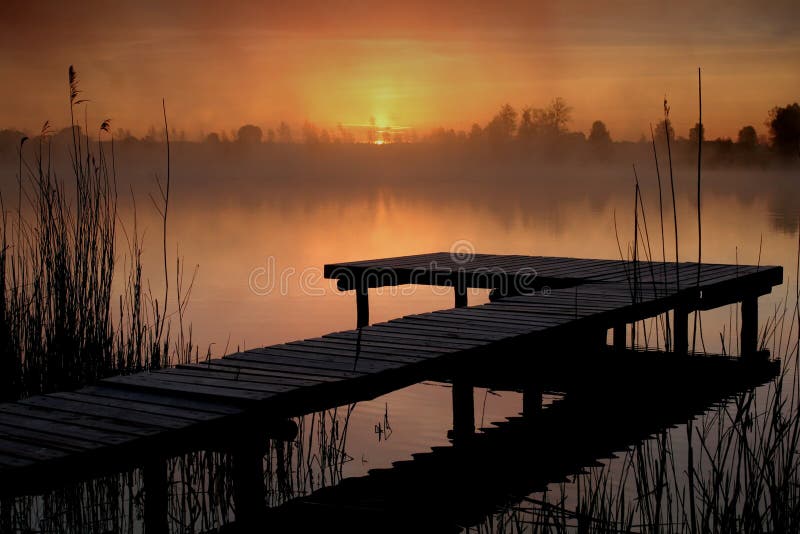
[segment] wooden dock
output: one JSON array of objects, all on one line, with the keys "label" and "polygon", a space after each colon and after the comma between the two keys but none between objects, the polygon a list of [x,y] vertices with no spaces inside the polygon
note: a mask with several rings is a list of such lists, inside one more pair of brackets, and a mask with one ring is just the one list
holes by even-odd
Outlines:
[{"label": "wooden dock", "polygon": [[[103,471],[143,464],[148,495],[163,495],[164,458],[193,449],[221,449],[231,451],[242,474],[239,494],[244,502],[236,510],[243,516],[260,514],[258,502],[246,502],[260,480],[261,450],[258,445],[266,434],[291,436],[289,417],[372,397],[433,377],[454,377],[454,427],[460,434],[473,432],[472,386],[457,378],[466,365],[492,365],[499,353],[520,359],[559,358],[559,353],[536,354],[535,349],[546,344],[562,345],[567,355],[578,339],[581,349],[605,349],[608,330],[614,329],[614,348],[625,348],[627,324],[668,312],[673,312],[674,353],[687,353],[689,313],[741,301],[741,346],[744,357],[758,356],[758,298],[783,281],[781,267],[702,264],[688,263],[658,263],[523,256],[475,255],[464,258],[445,253],[326,265],[325,277],[336,279],[340,289],[356,291],[357,328],[315,338],[245,351],[201,363],[107,379],[79,391],[48,394],[0,405],[0,494],[9,495],[41,491],[64,480],[87,477]],[[413,315],[372,325],[368,324],[369,288],[413,283],[453,286],[455,308]],[[493,302],[471,307],[466,304],[469,287],[493,288]]]}]

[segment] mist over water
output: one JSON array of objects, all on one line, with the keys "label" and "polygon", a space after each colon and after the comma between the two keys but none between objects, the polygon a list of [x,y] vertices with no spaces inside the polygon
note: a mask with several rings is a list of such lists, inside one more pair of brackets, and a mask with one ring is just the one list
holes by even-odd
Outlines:
[{"label": "mist over water", "polygon": [[[662,260],[658,184],[649,146],[633,146],[605,161],[575,157],[546,158],[511,152],[502,154],[473,151],[465,147],[423,144],[387,146],[346,145],[336,146],[277,145],[210,147],[192,143],[177,143],[172,152],[172,186],[167,241],[169,280],[175,279],[175,253],[186,262],[184,278],[190,278],[193,265],[199,266],[187,318],[202,356],[210,345],[211,354],[303,338],[351,328],[356,324],[354,295],[340,292],[320,274],[325,263],[449,250],[462,241],[477,252],[619,259],[633,243],[634,174],[631,165],[635,163],[643,195],[650,252],[655,260]],[[704,170],[702,187],[703,261],[783,266],[787,280],[794,276],[799,191],[797,167],[726,166]],[[132,232],[134,200],[139,234],[144,234],[144,270],[155,292],[164,283],[160,220],[149,196],[157,192],[155,175],[165,176],[164,146],[122,145],[116,147],[121,231]],[[424,287],[385,288],[371,297],[373,322],[453,305],[450,289]],[[696,168],[686,163],[675,168],[680,261],[693,261],[697,258]],[[676,259],[668,170],[662,161],[661,175],[666,260]],[[704,324],[707,351],[720,351],[718,332],[730,313],[725,309],[710,313]],[[7,208],[16,184],[9,181],[16,169],[7,168],[2,185]],[[761,299],[762,319],[782,290]],[[60,176],[69,176],[65,157],[54,153]],[[476,290],[469,302],[483,302],[487,294]]]},{"label": "mist over water", "polygon": [[[548,158],[511,152],[504,154],[471,151],[465,147],[424,144],[388,146],[343,145],[339,146],[269,145],[210,149],[200,144],[178,143],[173,146],[167,245],[170,284],[175,280],[175,255],[185,260],[184,279],[189,280],[194,264],[198,270],[186,316],[200,359],[244,349],[312,337],[355,327],[355,298],[321,277],[325,263],[451,250],[455,246],[471,246],[475,252],[616,259],[628,256],[633,237],[634,176],[631,164],[636,164],[644,200],[649,248],[654,260],[662,260],[658,186],[649,146],[632,146],[602,162],[589,156]],[[703,261],[784,266],[785,284],[760,300],[762,325],[794,282],[799,194],[797,167],[757,166],[714,167],[703,171]],[[426,382],[357,405],[350,420],[343,476],[358,476],[434,446],[447,445],[452,416],[449,387]],[[149,197],[157,191],[154,175],[166,175],[163,146],[120,146],[116,147],[121,234],[134,232],[134,210],[137,231],[144,236],[143,265],[154,294],[163,289],[161,221]],[[370,295],[372,323],[411,314],[453,307],[452,289],[420,286],[373,290]],[[680,261],[695,261],[697,256],[696,169],[689,161],[675,168]],[[517,414],[521,409],[520,393],[480,390],[475,391],[476,427]],[[703,347],[710,352],[735,351],[728,338],[736,312],[730,307],[703,313]],[[661,167],[666,260],[676,259],[668,169]],[[7,210],[14,196],[15,163],[5,163],[2,187]],[[70,181],[65,155],[54,159],[59,175]],[[488,301],[487,291],[470,292],[470,305]],[[679,430],[674,431],[675,451],[683,451]],[[119,247],[120,265],[126,266],[125,247]]]},{"label": "mist over water", "polygon": [[[200,354],[220,355],[233,350],[304,338],[355,326],[354,295],[340,292],[320,274],[325,263],[451,250],[461,242],[476,252],[616,259],[629,256],[633,240],[634,168],[639,175],[646,216],[642,222],[654,261],[662,260],[661,216],[667,261],[676,259],[669,171],[661,157],[662,211],[651,147],[647,144],[618,144],[602,157],[587,151],[563,149],[550,154],[509,149],[501,151],[455,144],[339,145],[174,143],[172,148],[171,191],[167,241],[169,279],[175,281],[175,257],[185,260],[184,275],[188,285],[194,265],[198,269],[187,316]],[[793,277],[800,198],[799,168],[772,162],[755,165],[711,165],[703,170],[702,181],[703,261],[784,266],[786,279]],[[157,194],[156,176],[166,177],[166,155],[162,143],[118,143],[115,149],[121,243],[118,262],[127,266],[125,243],[136,224],[144,242],[143,267],[152,290],[158,295],[164,283],[160,218],[150,197]],[[371,299],[372,322],[452,306],[451,289],[420,286],[377,290]],[[680,261],[697,259],[696,170],[692,161],[681,161],[674,170],[677,205]],[[706,350],[720,351],[719,332],[731,313],[725,309],[705,313]],[[16,160],[4,158],[1,188],[7,210],[16,208]],[[71,178],[67,148],[54,143],[51,152],[52,164],[70,191]],[[780,295],[781,289],[761,300],[762,318]],[[26,163],[36,165],[36,147],[26,147]],[[473,290],[470,303],[484,302],[486,291]]]}]

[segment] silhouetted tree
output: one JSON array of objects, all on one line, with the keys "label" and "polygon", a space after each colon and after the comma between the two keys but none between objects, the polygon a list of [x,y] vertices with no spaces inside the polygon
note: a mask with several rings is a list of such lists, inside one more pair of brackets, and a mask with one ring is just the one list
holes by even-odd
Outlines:
[{"label": "silhouetted tree", "polygon": [[438,144],[450,144],[455,143],[458,139],[458,135],[454,129],[448,129],[441,127],[432,129],[429,138],[430,142]]},{"label": "silhouetted tree", "polygon": [[128,143],[138,141],[133,135],[129,129],[117,128],[115,135],[115,140]]},{"label": "silhouetted tree", "polygon": [[354,143],[355,139],[354,135],[339,122],[337,125],[337,133],[336,137],[334,141],[344,143]]},{"label": "silhouetted tree", "polygon": [[563,134],[567,133],[567,125],[571,120],[572,107],[568,106],[563,98],[557,97],[551,101],[548,107],[541,109],[528,107],[524,109],[518,133],[519,138],[524,140],[535,139],[554,139]]},{"label": "silhouetted tree", "polygon": [[205,142],[209,144],[217,145],[221,143],[221,140],[218,134],[214,132],[212,132],[207,135],[205,139]]},{"label": "silhouetted tree", "polygon": [[374,116],[370,116],[369,126],[367,130],[367,142],[370,144],[374,144],[377,139],[377,134],[376,121]]},{"label": "silhouetted tree", "polygon": [[588,140],[592,145],[599,147],[605,147],[611,144],[612,140],[609,132],[604,122],[598,120],[593,122]]},{"label": "silhouetted tree", "polygon": [[[60,130],[51,136],[51,142],[53,147],[72,147],[73,139],[81,139],[85,134],[80,126],[77,124],[71,127],[66,127]],[[74,138],[73,137],[73,127],[74,129]]]},{"label": "silhouetted tree", "polygon": [[318,129],[315,125],[307,121],[306,121],[302,128],[302,135],[303,139],[306,144],[317,144],[320,142]]},{"label": "silhouetted tree", "polygon": [[689,139],[691,143],[696,144],[700,141],[705,141],[705,136],[704,127],[701,123],[696,123],[694,127],[690,128],[689,133]]},{"label": "silhouetted tree", "polygon": [[267,131],[266,136],[266,142],[269,143],[274,143],[275,141],[275,131],[271,128],[270,127]]},{"label": "silhouetted tree", "polygon": [[489,123],[486,128],[486,132],[490,143],[497,145],[505,144],[511,140],[516,130],[517,111],[509,104],[505,104]]},{"label": "silhouetted tree", "polygon": [[237,142],[246,145],[254,145],[260,143],[263,135],[263,133],[260,127],[249,124],[239,128],[236,135]]},{"label": "silhouetted tree", "polygon": [[783,154],[797,154],[800,149],[800,106],[797,102],[783,107],[775,107],[770,111],[767,123],[769,127],[771,136],[771,142],[774,149]]},{"label": "silhouetted tree", "polygon": [[473,123],[469,132],[468,137],[471,141],[477,141],[481,139],[483,135],[483,130],[478,123]]},{"label": "silhouetted tree", "polygon": [[517,135],[520,140],[527,141],[531,140],[536,135],[536,130],[533,117],[535,110],[530,107],[523,108]]},{"label": "silhouetted tree", "polygon": [[556,134],[565,133],[567,125],[571,120],[571,115],[573,108],[567,105],[565,100],[560,97],[556,97],[551,103],[549,107],[545,110],[549,117]]},{"label": "silhouetted tree", "polygon": [[667,138],[667,131],[668,133],[670,142],[673,142],[675,139],[675,134],[674,129],[670,121],[666,120],[662,120],[655,126],[654,131],[654,136],[657,142],[665,143]]},{"label": "silhouetted tree", "polygon": [[158,130],[152,125],[150,125],[146,134],[142,141],[149,143],[154,143],[162,139],[163,139],[163,133],[160,129]]},{"label": "silhouetted tree", "polygon": [[288,124],[282,121],[279,125],[277,132],[278,141],[282,143],[292,143],[292,137],[291,130]]},{"label": "silhouetted tree", "polygon": [[758,142],[757,132],[753,126],[747,125],[749,126],[745,126],[738,132],[737,143],[743,148],[751,150],[757,146]]}]

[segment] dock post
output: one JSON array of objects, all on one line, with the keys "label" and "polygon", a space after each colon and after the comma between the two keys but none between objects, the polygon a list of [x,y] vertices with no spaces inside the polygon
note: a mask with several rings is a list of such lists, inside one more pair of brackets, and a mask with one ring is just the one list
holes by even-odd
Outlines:
[{"label": "dock post", "polygon": [[265,436],[255,432],[244,432],[238,441],[232,453],[235,517],[236,525],[246,530],[263,524],[266,512],[263,459]]},{"label": "dock post", "polygon": [[13,511],[13,499],[9,497],[10,498],[0,498],[0,531],[5,532],[14,532],[12,519]]},{"label": "dock post", "polygon": [[741,346],[741,356],[746,357],[750,357],[755,355],[758,349],[758,297],[754,295],[744,298],[741,304],[741,323],[740,338]]},{"label": "dock post", "polygon": [[623,322],[623,324],[616,325],[613,329],[613,344],[614,350],[620,351],[625,350],[626,346],[626,326]]},{"label": "dock post", "polygon": [[154,457],[147,460],[142,467],[142,472],[144,491],[144,525],[146,534],[165,534],[169,533],[168,518],[168,495],[167,464],[166,459],[159,457]]},{"label": "dock post", "polygon": [[676,355],[688,355],[688,332],[689,314],[688,307],[684,304],[679,304],[674,308],[673,315],[673,350]]},{"label": "dock post", "polygon": [[455,307],[459,308],[468,307],[468,300],[466,282],[465,277],[463,272],[458,272],[454,286],[455,298]]},{"label": "dock post", "polygon": [[462,378],[453,379],[452,396],[453,422],[453,440],[456,445],[462,443],[471,438],[475,431],[473,385]]},{"label": "dock post", "polygon": [[368,290],[367,286],[362,283],[359,283],[356,288],[357,319],[357,328],[360,328],[369,325],[369,313]]},{"label": "dock post", "polygon": [[543,390],[537,385],[528,385],[523,389],[522,402],[522,414],[525,419],[528,419],[535,416],[541,412],[543,401]]}]

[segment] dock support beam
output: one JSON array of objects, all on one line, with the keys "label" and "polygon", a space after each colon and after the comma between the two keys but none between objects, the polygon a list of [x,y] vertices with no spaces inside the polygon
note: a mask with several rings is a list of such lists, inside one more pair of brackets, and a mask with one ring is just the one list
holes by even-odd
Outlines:
[{"label": "dock support beam", "polygon": [[684,305],[677,305],[673,312],[673,337],[674,335],[673,350],[676,355],[688,355],[688,335],[689,313],[688,308]]},{"label": "dock support beam", "polygon": [[758,348],[758,297],[754,295],[746,297],[742,302],[741,307],[741,330],[740,334],[741,350],[741,356],[748,357],[754,356],[757,352]]},{"label": "dock support beam", "polygon": [[623,324],[618,325],[613,328],[613,346],[614,350],[620,351],[625,350],[626,346],[626,326],[623,322]]},{"label": "dock support beam", "polygon": [[356,289],[357,320],[357,329],[369,325],[369,313],[368,292],[368,288],[363,285],[359,285]]},{"label": "dock support beam", "polygon": [[265,436],[255,433],[245,433],[239,440],[232,453],[235,515],[236,525],[247,530],[256,526],[263,525],[266,511],[263,461]]},{"label": "dock support beam", "polygon": [[525,419],[528,419],[536,416],[542,411],[543,397],[543,393],[541,387],[534,385],[524,387],[522,399],[522,414]]},{"label": "dock support beam", "polygon": [[473,388],[472,384],[463,379],[454,379],[452,390],[453,426],[453,438],[454,444],[462,443],[470,439],[473,435],[475,430],[474,415],[474,403]]},{"label": "dock support beam", "polygon": [[459,308],[468,307],[468,300],[466,282],[463,275],[459,274],[454,285],[455,299],[455,307]]},{"label": "dock support beam", "polygon": [[0,531],[5,532],[14,532],[12,515],[13,513],[13,499],[9,497],[10,498],[0,498]]},{"label": "dock support beam", "polygon": [[159,457],[149,458],[142,468],[144,491],[144,525],[146,534],[165,534],[169,533],[168,520],[168,481],[166,459]]}]

